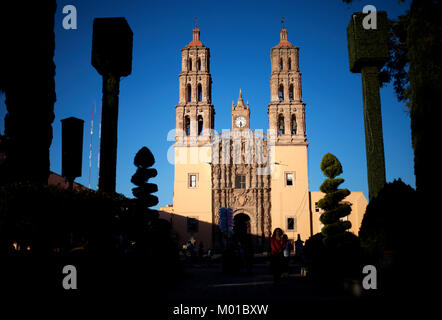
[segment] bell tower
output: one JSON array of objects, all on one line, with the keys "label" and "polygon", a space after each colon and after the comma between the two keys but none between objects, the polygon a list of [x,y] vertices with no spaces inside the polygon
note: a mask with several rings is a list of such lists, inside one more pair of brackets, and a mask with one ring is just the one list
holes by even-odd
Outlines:
[{"label": "bell tower", "polygon": [[181,65],[181,72],[179,75],[179,102],[176,108],[176,143],[186,145],[190,144],[199,145],[206,143],[210,141],[211,131],[214,127],[214,109],[211,103],[211,91],[212,81],[210,71],[210,51],[200,40],[200,31],[196,26],[193,30],[193,40],[185,47],[181,51],[182,62]]},{"label": "bell tower", "polygon": [[176,220],[175,226],[183,231],[182,239],[189,239],[193,238],[199,241],[204,238],[206,248],[211,245],[213,219],[212,212],[212,169],[211,165],[212,155],[212,130],[214,126],[214,108],[211,101],[211,91],[212,81],[210,71],[210,51],[200,40],[200,32],[196,25],[193,31],[193,39],[181,51],[182,62],[179,77],[179,103],[175,106],[176,112],[176,131],[174,149],[174,184],[173,207],[174,212],[187,219]]},{"label": "bell tower", "polygon": [[301,87],[301,74],[299,70],[299,48],[291,44],[287,38],[287,31],[284,27],[280,33],[280,40],[279,44],[271,49],[271,77],[270,81],[271,97],[271,101],[268,107],[269,121],[269,127],[276,135],[275,137],[277,145],[293,145],[306,142],[305,119],[305,104],[302,100]]},{"label": "bell tower", "polygon": [[299,48],[289,42],[286,29],[282,28],[280,35],[280,43],[271,49],[270,103],[268,107],[269,123],[269,139],[271,163],[271,204],[272,228],[279,227],[285,229],[289,239],[296,239],[299,233],[303,241],[310,236],[310,227],[308,176],[307,148],[308,144],[306,136],[305,123],[305,104],[302,99],[301,88],[301,74],[299,70]]}]

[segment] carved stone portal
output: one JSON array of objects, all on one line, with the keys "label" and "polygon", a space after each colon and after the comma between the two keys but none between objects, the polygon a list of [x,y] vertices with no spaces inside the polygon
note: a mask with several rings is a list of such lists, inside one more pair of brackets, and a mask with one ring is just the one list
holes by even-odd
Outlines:
[{"label": "carved stone portal", "polygon": [[[212,173],[213,215],[215,224],[219,223],[219,208],[224,207],[233,208],[234,215],[242,213],[250,216],[251,232],[258,239],[269,236],[269,231],[271,227],[270,210],[270,185],[269,176],[260,176],[258,169],[266,167],[267,162],[262,160],[263,155],[261,152],[257,157],[252,151],[245,157],[245,140],[248,138],[241,137],[241,143],[236,143],[238,138],[233,135],[226,139],[229,135],[224,132],[224,136],[213,142],[212,154],[219,162],[212,164]],[[264,136],[259,142],[260,148],[267,150],[267,142]],[[236,163],[235,159],[241,159],[240,163]],[[234,144],[239,145],[238,149],[233,147]],[[243,159],[248,159],[247,164]],[[257,139],[253,138],[254,144]],[[254,131],[249,131],[253,135]],[[236,157],[233,153],[237,153]]]}]

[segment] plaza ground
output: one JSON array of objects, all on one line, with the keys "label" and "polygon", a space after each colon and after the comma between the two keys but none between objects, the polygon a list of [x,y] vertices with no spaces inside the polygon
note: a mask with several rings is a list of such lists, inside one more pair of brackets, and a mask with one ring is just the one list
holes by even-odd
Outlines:
[{"label": "plaza ground", "polygon": [[208,302],[219,301],[274,301],[278,302],[287,301],[330,301],[334,300],[343,301],[352,301],[358,299],[349,292],[343,290],[338,292],[328,290],[324,287],[313,285],[312,281],[305,277],[301,276],[301,267],[298,265],[290,264],[291,272],[287,275],[283,275],[279,285],[275,286],[273,282],[273,277],[270,272],[268,259],[264,257],[255,258],[252,274],[248,274],[244,268],[240,273],[236,274],[223,273],[220,259],[215,260],[210,266],[206,264],[186,264],[185,271],[183,278],[175,282],[165,298],[172,301],[204,301]]}]

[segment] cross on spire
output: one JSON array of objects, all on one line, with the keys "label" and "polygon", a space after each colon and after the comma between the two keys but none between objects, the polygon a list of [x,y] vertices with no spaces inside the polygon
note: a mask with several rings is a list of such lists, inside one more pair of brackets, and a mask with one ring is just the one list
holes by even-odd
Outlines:
[{"label": "cross on spire", "polygon": [[198,19],[200,18],[197,17],[192,18],[194,19],[195,28],[197,28]]},{"label": "cross on spire", "polygon": [[283,16],[282,15],[281,21],[283,29],[285,29],[285,21],[287,18]]}]

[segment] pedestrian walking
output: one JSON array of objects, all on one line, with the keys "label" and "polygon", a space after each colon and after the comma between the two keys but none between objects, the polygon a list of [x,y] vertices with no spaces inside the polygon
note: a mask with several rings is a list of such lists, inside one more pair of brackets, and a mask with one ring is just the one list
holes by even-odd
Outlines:
[{"label": "pedestrian walking", "polygon": [[276,228],[274,231],[272,236],[270,240],[271,252],[271,259],[270,264],[271,270],[273,274],[274,284],[277,285],[279,284],[283,267],[283,260],[284,258],[283,251],[286,245],[285,241],[283,237],[283,232],[281,228]]}]

